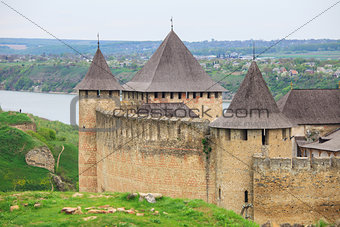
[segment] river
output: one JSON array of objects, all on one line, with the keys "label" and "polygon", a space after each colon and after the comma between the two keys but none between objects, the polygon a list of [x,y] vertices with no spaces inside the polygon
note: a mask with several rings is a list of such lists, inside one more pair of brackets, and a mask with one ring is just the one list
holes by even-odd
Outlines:
[{"label": "river", "polygon": [[[23,113],[28,113],[51,120],[57,120],[66,124],[70,124],[70,107],[72,99],[76,97],[76,95],[64,94],[38,93],[30,92],[26,92],[10,91],[0,90],[0,105],[3,110],[8,111],[18,111],[21,109]],[[230,104],[227,102],[223,102],[223,108],[227,108]],[[78,103],[76,113],[77,121],[78,123]]]}]

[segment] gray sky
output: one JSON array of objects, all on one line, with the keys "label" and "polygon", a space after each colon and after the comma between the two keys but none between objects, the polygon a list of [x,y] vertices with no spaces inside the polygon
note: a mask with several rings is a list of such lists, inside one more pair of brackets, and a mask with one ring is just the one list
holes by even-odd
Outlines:
[{"label": "gray sky", "polygon": [[[269,40],[282,38],[339,0],[209,0],[122,0],[118,1],[114,0],[85,0],[81,1],[63,0],[54,1],[50,0],[2,0],[59,38],[66,39],[95,39],[98,31],[102,40],[162,40],[170,30],[170,17],[174,16],[174,29],[182,40],[191,41],[209,40],[213,38],[217,40],[234,40],[257,39]],[[340,39],[340,3],[330,10],[288,38],[291,39],[300,39],[323,38]],[[51,38],[51,37],[8,8],[0,2],[0,37],[37,38]]]}]

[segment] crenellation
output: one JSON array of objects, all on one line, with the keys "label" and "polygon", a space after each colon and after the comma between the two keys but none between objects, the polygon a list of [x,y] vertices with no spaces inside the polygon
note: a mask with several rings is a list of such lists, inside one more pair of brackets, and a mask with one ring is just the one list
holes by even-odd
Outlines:
[{"label": "crenellation", "polygon": [[289,158],[268,158],[255,155],[253,157],[253,168],[259,172],[274,171],[280,171],[284,170],[291,171],[326,171],[331,170],[340,171],[340,157],[330,157],[322,158],[316,157],[312,158],[304,157],[295,157],[291,159]]}]

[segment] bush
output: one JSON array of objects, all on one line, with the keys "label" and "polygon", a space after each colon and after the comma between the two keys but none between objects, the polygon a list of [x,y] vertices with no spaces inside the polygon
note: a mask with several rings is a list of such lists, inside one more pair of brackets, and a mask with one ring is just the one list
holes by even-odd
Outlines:
[{"label": "bush", "polygon": [[56,131],[52,129],[46,128],[39,128],[37,131],[37,133],[44,137],[45,139],[49,141],[57,139],[56,138]]}]

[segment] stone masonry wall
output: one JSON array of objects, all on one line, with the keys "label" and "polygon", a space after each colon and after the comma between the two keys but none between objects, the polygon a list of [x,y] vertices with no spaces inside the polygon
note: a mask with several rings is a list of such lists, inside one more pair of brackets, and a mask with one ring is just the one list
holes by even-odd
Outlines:
[{"label": "stone masonry wall", "polygon": [[203,152],[202,140],[208,132],[208,123],[201,119],[189,119],[163,118],[159,119],[147,118],[139,118],[131,115],[115,116],[109,111],[97,110],[97,123],[99,128],[108,129],[104,131],[97,132],[97,147],[98,151],[97,159],[102,160],[97,170],[98,176],[98,191],[143,192],[158,192],[170,197],[193,198],[197,198],[211,202],[215,201],[214,177],[215,173],[213,160]]},{"label": "stone masonry wall", "polygon": [[[101,97],[97,97],[97,91],[87,91],[87,96],[85,91],[80,91],[79,94],[79,191],[96,192],[97,188],[97,162],[96,129],[96,108],[101,107],[106,109],[111,110],[116,107],[119,103],[119,92],[117,91],[112,91],[110,96],[109,91],[101,91],[100,96]],[[116,96],[118,98],[114,99]]]},{"label": "stone masonry wall", "polygon": [[295,158],[291,159],[287,158],[267,159],[263,157],[254,157],[253,163],[254,171],[254,177],[253,181],[255,221],[261,224],[270,220],[277,223],[292,223],[311,224],[321,219],[325,219],[333,224],[339,218],[340,206],[340,195],[339,191],[340,185],[340,158]]},{"label": "stone masonry wall", "polygon": [[215,92],[210,92],[210,98],[208,98],[208,93],[204,91],[201,98],[200,96],[200,92],[196,92],[196,98],[193,98],[193,92],[189,92],[189,98],[186,98],[186,93],[184,92],[181,93],[181,99],[178,98],[178,92],[173,92],[173,98],[170,97],[170,92],[165,92],[165,98],[162,98],[162,92],[158,92],[158,98],[154,98],[154,93],[144,93],[142,101],[142,93],[138,92],[138,96],[136,92],[123,92],[123,98],[122,105],[131,108],[135,107],[147,102],[148,97],[148,103],[184,103],[198,115],[202,118],[211,121],[215,120],[218,117],[222,115],[222,93],[218,91],[218,98],[215,97]]},{"label": "stone masonry wall", "polygon": [[25,132],[29,130],[34,131],[36,131],[36,124],[34,123],[23,123],[25,124],[20,124],[12,125],[10,126],[16,128]]},{"label": "stone masonry wall", "polygon": [[[267,130],[268,141],[268,145],[262,145],[262,130],[249,130],[245,131],[236,129],[220,129],[212,128],[211,130],[212,150],[216,156],[215,155],[216,165],[215,169],[216,175],[216,185],[217,205],[236,212],[236,213],[240,214],[243,205],[245,205],[245,191],[247,191],[249,200],[248,203],[252,204],[254,195],[253,188],[252,156],[255,154],[266,157],[291,157],[291,141],[288,139],[284,140],[281,129],[271,130]],[[248,215],[253,216],[253,210],[251,207],[248,211]],[[247,133],[247,138],[246,140],[242,137],[242,133]]]}]

